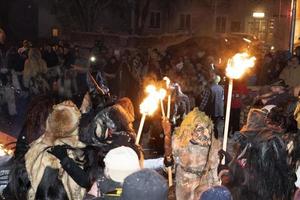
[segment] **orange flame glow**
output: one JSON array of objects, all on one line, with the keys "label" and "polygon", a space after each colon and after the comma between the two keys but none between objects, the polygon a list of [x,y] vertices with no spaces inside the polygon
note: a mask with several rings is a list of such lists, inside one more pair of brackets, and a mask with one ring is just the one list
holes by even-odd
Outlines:
[{"label": "orange flame glow", "polygon": [[12,155],[13,153],[13,151],[5,148],[4,145],[0,144],[0,156]]},{"label": "orange flame glow", "polygon": [[140,111],[142,114],[151,115],[157,110],[159,103],[159,101],[165,98],[166,94],[166,90],[162,89],[162,88],[158,90],[157,89],[154,85],[148,85],[145,90],[148,95],[143,101],[140,105]]},{"label": "orange flame glow", "polygon": [[256,57],[249,57],[251,56],[247,53],[237,53],[239,54],[235,54],[232,58],[228,60],[226,71],[227,76],[230,78],[234,79],[238,79],[243,76],[243,75],[248,68],[252,68],[255,64]]}]

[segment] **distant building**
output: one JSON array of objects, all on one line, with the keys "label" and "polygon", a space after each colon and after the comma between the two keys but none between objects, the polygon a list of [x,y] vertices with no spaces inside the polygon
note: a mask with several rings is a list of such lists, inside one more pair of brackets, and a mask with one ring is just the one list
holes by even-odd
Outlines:
[{"label": "distant building", "polygon": [[[169,0],[151,0],[144,25],[142,35],[156,35],[170,33],[187,33],[192,35],[209,36],[232,34],[244,34],[253,35],[265,42],[266,45],[273,46],[277,49],[287,49],[289,43],[291,12],[291,0],[275,0],[273,1],[265,0]],[[16,0],[9,3],[5,0],[0,0],[2,15],[7,17],[3,20],[7,28],[14,38],[21,39],[47,38],[55,36],[61,36],[64,32],[64,27],[61,26],[52,5],[55,0]],[[101,12],[101,15],[97,24],[97,31],[101,32],[129,34],[133,33],[135,21],[135,13],[132,5],[128,5],[126,9],[119,8],[116,12],[114,7],[109,7]],[[294,38],[299,38],[300,34],[296,34]],[[297,19],[299,24],[300,19],[299,15]],[[2,4],[8,8],[3,8]],[[300,8],[300,3],[297,4]],[[297,30],[300,30],[299,25]]]}]

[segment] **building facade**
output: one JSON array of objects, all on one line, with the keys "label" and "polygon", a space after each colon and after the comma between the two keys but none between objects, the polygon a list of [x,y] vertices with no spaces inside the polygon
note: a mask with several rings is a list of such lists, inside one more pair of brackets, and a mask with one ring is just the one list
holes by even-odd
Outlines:
[{"label": "building facade", "polygon": [[[101,12],[95,28],[96,32],[102,32],[128,34],[136,34],[134,24],[143,23],[143,30],[138,34],[147,35],[156,35],[178,33],[187,33],[191,35],[202,36],[213,36],[231,34],[246,34],[255,36],[269,46],[273,46],[277,49],[287,49],[289,45],[291,13],[291,0],[162,0],[138,0],[141,2],[150,2],[145,13],[145,19],[137,22],[134,4],[128,0],[127,2],[132,4],[118,6],[115,0],[114,4]],[[53,8],[53,0],[15,0],[8,4],[6,0],[0,0],[7,9],[2,6],[2,10],[6,11],[7,15],[3,13],[3,16],[8,16],[3,20],[14,37],[19,39],[46,38],[59,35],[64,32],[64,26],[62,26]],[[295,38],[300,38],[299,31],[296,31]],[[300,3],[298,3],[298,10],[300,10]],[[297,19],[299,24],[300,14]],[[300,30],[298,25],[296,30]]]}]

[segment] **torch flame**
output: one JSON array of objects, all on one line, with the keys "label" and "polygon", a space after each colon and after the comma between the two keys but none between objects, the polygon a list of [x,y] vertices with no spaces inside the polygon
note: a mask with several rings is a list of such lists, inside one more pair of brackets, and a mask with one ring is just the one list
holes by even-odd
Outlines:
[{"label": "torch flame", "polygon": [[249,57],[251,56],[247,53],[237,53],[239,54],[235,54],[232,58],[228,60],[226,71],[227,76],[233,79],[239,79],[244,73],[248,68],[252,68],[254,66],[256,58],[254,57]]},{"label": "torch flame", "polygon": [[166,90],[161,88],[159,91],[159,99],[162,100],[165,98],[166,94]]},{"label": "torch flame", "polygon": [[170,83],[171,82],[169,78],[165,76],[165,77],[162,79],[166,81],[166,83],[167,89],[169,87]]},{"label": "torch flame", "polygon": [[165,98],[166,94],[166,90],[162,89],[162,88],[158,90],[156,88],[154,85],[148,85],[145,90],[148,95],[143,101],[140,105],[140,112],[143,114],[151,115],[157,110],[159,101]]}]

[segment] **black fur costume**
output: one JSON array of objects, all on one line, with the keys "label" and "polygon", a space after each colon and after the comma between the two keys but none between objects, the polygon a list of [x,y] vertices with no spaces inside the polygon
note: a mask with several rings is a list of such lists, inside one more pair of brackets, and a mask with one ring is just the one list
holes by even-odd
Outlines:
[{"label": "black fur costume", "polygon": [[229,181],[226,185],[231,191],[234,200],[277,200],[290,199],[292,193],[294,188],[294,175],[288,164],[287,159],[286,147],[282,139],[280,134],[266,124],[266,113],[258,109],[254,109],[249,112],[246,126],[242,129],[235,145],[237,146],[236,157],[229,164]]}]

